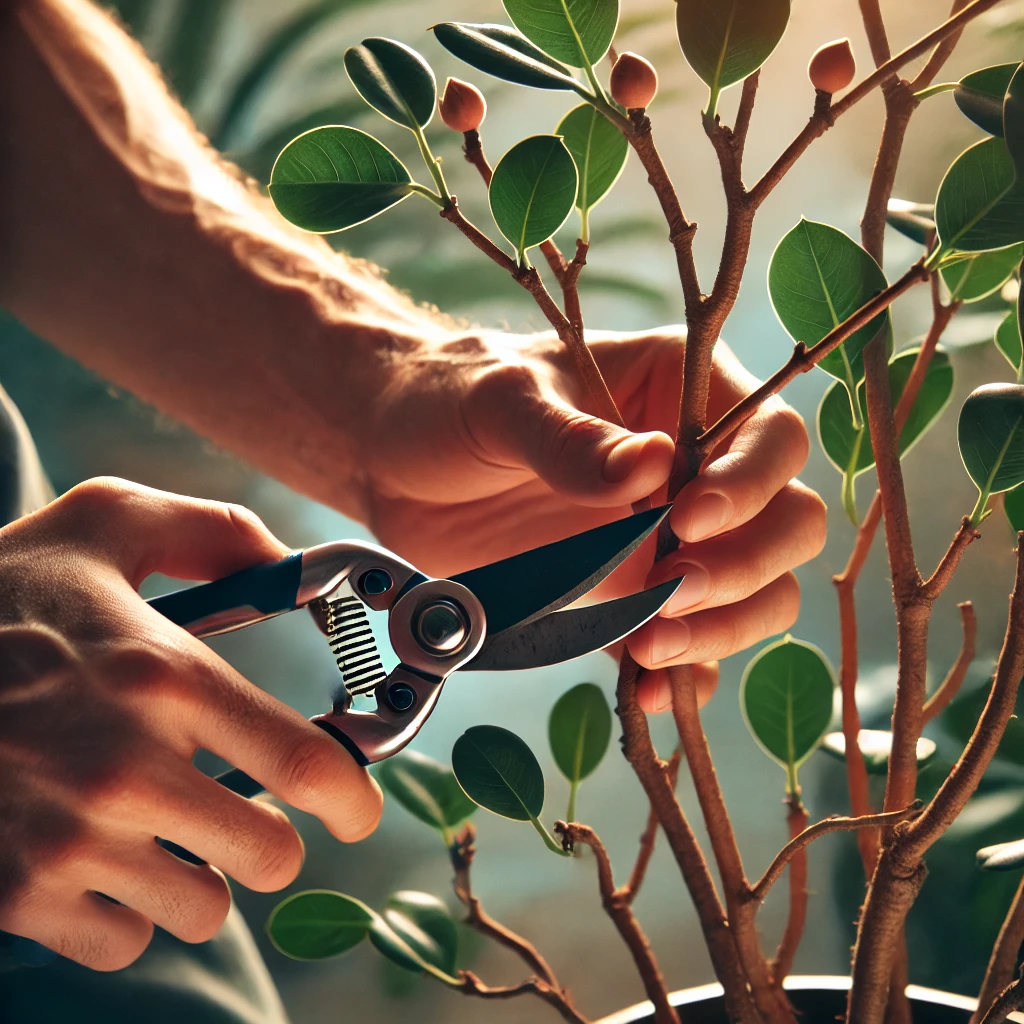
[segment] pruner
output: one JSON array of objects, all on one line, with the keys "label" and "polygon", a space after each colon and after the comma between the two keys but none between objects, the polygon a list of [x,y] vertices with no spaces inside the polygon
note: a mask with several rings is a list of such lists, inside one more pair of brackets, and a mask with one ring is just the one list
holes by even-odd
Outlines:
[{"label": "pruner", "polygon": [[[448,578],[430,578],[390,551],[376,545],[354,541],[331,542],[298,551],[277,562],[253,567],[222,579],[151,599],[152,607],[197,637],[207,637],[242,628],[298,608],[308,608],[333,649],[344,681],[331,712],[312,718],[365,766],[398,753],[414,738],[437,704],[445,679],[456,670],[491,671],[524,669],[561,663],[616,643],[657,614],[677,589],[679,579],[618,599],[576,608],[566,607],[594,588],[644,542],[669,511],[664,505]],[[400,662],[389,674],[383,668],[365,609],[388,613],[389,640]],[[242,796],[256,796],[264,787],[237,768],[217,780]],[[352,697],[373,694],[375,710],[355,710]]]}]

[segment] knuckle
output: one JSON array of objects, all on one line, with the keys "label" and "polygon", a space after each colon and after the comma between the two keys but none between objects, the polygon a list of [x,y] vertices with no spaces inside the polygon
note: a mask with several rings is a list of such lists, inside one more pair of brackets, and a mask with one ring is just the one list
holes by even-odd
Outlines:
[{"label": "knuckle", "polygon": [[63,510],[79,518],[109,517],[122,511],[129,505],[138,490],[128,482],[119,478],[106,476],[89,479],[73,487],[57,500]]},{"label": "knuckle", "polygon": [[175,932],[183,941],[194,944],[209,941],[217,935],[224,923],[230,910],[231,901],[230,892],[226,883],[220,874],[211,870],[205,872],[203,881],[197,885],[195,896],[189,907],[189,912],[183,916]]},{"label": "knuckle", "polygon": [[304,858],[304,847],[297,832],[284,814],[276,811],[267,814],[259,830],[259,837],[248,852],[246,885],[258,891],[276,891],[290,885],[299,874]]},{"label": "knuckle", "polygon": [[325,736],[322,742],[317,738],[303,736],[286,755],[281,766],[281,775],[284,794],[289,803],[302,808],[322,802],[324,795],[337,789],[345,781],[341,778],[343,762],[334,741]]},{"label": "knuckle", "polygon": [[228,527],[234,532],[245,538],[255,538],[263,539],[268,531],[260,517],[244,506],[234,503],[219,503],[214,506],[217,515],[225,519]]}]

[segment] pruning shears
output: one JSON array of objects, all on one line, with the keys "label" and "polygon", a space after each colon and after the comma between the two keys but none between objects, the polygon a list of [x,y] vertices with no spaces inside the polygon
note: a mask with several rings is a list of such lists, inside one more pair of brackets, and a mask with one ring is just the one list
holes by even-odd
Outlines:
[{"label": "pruning shears", "polygon": [[[670,506],[649,510],[445,579],[431,578],[383,547],[356,541],[330,542],[293,553],[278,562],[257,566],[224,578],[152,599],[151,606],[199,638],[236,630],[296,609],[307,607],[329,642],[344,680],[331,711],[311,720],[331,735],[362,765],[378,762],[400,751],[415,737],[435,707],[447,677],[457,670],[492,671],[524,669],[561,663],[616,643],[657,614],[679,586],[680,578],[615,600],[574,608],[566,607],[594,588],[643,543],[666,515]],[[365,609],[388,613],[388,636],[400,663],[389,674],[384,670]],[[217,779],[234,792],[251,798],[264,790],[260,783],[234,768]],[[355,710],[353,698],[373,694],[375,710]]]}]

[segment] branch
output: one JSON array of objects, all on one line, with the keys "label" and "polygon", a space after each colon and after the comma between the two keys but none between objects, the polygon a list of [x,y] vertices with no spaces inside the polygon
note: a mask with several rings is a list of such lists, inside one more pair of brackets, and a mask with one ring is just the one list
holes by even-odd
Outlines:
[{"label": "branch", "polygon": [[581,843],[590,847],[595,852],[599,888],[604,909],[615,925],[632,956],[647,995],[654,1007],[655,1024],[680,1024],[678,1015],[669,1002],[667,986],[651,947],[630,906],[631,896],[625,889],[616,889],[610,860],[606,849],[598,836],[588,825],[559,821],[554,825],[555,833],[563,837],[563,841],[571,846]]},{"label": "branch", "polygon": [[812,369],[825,355],[834,350],[850,336],[884,310],[902,294],[929,276],[923,265],[923,260],[919,260],[902,277],[882,291],[830,332],[814,348],[809,348],[802,342],[797,342],[792,355],[784,366],[734,406],[696,440],[701,453],[709,453],[736,430],[744,422],[770,397],[781,390],[799,375]]},{"label": "branch", "polygon": [[759,83],[760,68],[744,79],[735,123],[732,130],[733,138],[739,155],[741,159],[743,154]]},{"label": "branch", "polygon": [[576,1024],[590,1024],[590,1022],[577,1011],[565,999],[563,993],[539,978],[532,977],[514,986],[490,986],[483,984],[475,974],[469,971],[460,971],[459,976],[462,982],[459,990],[464,994],[488,1000],[504,1000],[526,994],[533,994],[557,1010],[564,1020]]},{"label": "branch", "polygon": [[463,153],[466,160],[475,166],[484,182],[485,186],[489,187],[493,172],[484,152],[478,130],[473,129],[464,133]]},{"label": "branch", "polygon": [[[625,885],[620,888],[628,902],[632,904],[645,878],[655,845],[659,823],[657,816],[652,806],[648,816],[648,820],[640,839],[639,851],[628,881]],[[681,749],[677,747],[664,769],[673,791],[677,784],[679,770],[682,754]]]},{"label": "branch", "polygon": [[[779,987],[791,971],[797,950],[803,935],[807,912],[807,863],[806,848],[800,848],[791,858],[789,866],[789,910],[784,932],[771,967],[772,983]],[[793,794],[787,801],[789,808],[787,819],[791,841],[797,839],[806,829],[809,815],[798,794]]]},{"label": "branch", "polygon": [[923,710],[923,723],[931,721],[947,707],[959,690],[976,653],[976,644],[977,622],[972,603],[968,601],[957,604],[960,610],[963,636],[961,649],[957,658],[944,680],[925,704]]},{"label": "branch", "polygon": [[927,601],[934,601],[943,591],[953,576],[967,546],[981,535],[972,525],[969,517],[964,516],[956,534],[932,575],[921,585],[921,594]]},{"label": "branch", "polygon": [[1000,930],[989,961],[979,994],[977,1011],[972,1017],[970,1024],[979,1024],[985,1011],[1012,980],[1017,969],[1021,946],[1024,941],[1024,878],[1022,878]]},{"label": "branch", "polygon": [[981,1024],[1002,1024],[1013,1011],[1024,1009],[1024,979],[1019,977],[1004,989],[982,1018]]},{"label": "branch", "polygon": [[838,831],[846,831],[874,827],[890,826],[917,817],[921,811],[921,801],[917,801],[903,810],[854,817],[840,816],[830,816],[808,827],[790,841],[776,856],[757,883],[750,889],[750,900],[763,902],[772,886],[781,875],[789,860],[799,851],[821,836]]},{"label": "branch", "polygon": [[[911,83],[910,87],[912,91],[916,92],[927,87],[935,78],[953,52],[962,34],[962,30],[948,35],[936,48],[924,66]],[[951,16],[959,12],[965,7],[968,0],[954,0],[951,10]]]},{"label": "branch", "polygon": [[890,59],[891,53],[886,31],[879,4],[879,0],[859,0],[859,5],[863,22],[876,67],[882,65]]}]

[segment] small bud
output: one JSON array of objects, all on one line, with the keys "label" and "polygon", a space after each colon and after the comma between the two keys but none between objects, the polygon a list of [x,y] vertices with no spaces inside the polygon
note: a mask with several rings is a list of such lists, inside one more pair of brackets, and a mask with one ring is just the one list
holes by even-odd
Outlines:
[{"label": "small bud", "polygon": [[644,58],[629,51],[620,54],[610,74],[610,91],[614,100],[627,109],[647,107],[655,97],[658,87],[658,75],[652,64]]},{"label": "small bud", "polygon": [[855,76],[856,66],[849,40],[845,38],[825,44],[818,48],[812,56],[808,65],[808,75],[812,84],[816,90],[830,94],[838,92],[849,86]]},{"label": "small bud", "polygon": [[486,114],[486,102],[482,93],[473,85],[455,78],[448,78],[443,95],[439,102],[439,113],[446,126],[456,131],[465,133],[479,128]]}]

